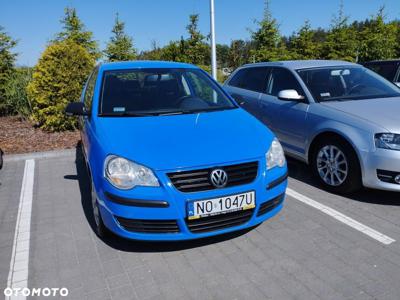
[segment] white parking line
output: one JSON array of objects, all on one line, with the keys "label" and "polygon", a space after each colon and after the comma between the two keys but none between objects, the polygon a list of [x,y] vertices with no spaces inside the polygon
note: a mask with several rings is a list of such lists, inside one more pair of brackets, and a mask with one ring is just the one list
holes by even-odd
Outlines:
[{"label": "white parking line", "polygon": [[[29,249],[30,239],[30,234],[31,216],[35,166],[35,162],[33,159],[25,160],[25,166],[21,190],[19,206],[16,224],[10,267],[7,284],[7,287],[12,288],[26,288],[28,284]],[[6,296],[5,300],[17,298],[14,296]],[[18,296],[18,299],[27,299],[23,296]]]},{"label": "white parking line", "polygon": [[313,207],[328,215],[345,224],[357,230],[386,245],[392,244],[395,240],[357,221],[341,213],[336,210],[329,207],[316,201],[293,190],[289,188],[287,190],[287,195],[288,195],[295,199]]}]

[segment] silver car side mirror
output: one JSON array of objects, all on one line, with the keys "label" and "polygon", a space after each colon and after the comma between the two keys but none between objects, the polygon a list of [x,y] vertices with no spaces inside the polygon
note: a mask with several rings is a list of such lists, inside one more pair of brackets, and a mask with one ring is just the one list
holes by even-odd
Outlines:
[{"label": "silver car side mirror", "polygon": [[278,98],[282,100],[289,101],[297,101],[304,100],[304,96],[299,95],[297,91],[293,89],[289,89],[287,90],[283,90],[278,93]]}]

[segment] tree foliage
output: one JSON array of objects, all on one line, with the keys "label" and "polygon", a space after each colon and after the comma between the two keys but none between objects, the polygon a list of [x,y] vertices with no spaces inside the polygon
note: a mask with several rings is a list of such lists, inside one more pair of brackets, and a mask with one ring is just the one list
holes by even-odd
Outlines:
[{"label": "tree foliage", "polygon": [[396,41],[399,28],[395,23],[391,23],[385,24],[384,8],[382,7],[376,15],[363,24],[359,34],[360,45],[359,48],[359,60],[362,61],[395,58],[397,53],[397,45]]},{"label": "tree foliage", "polygon": [[265,2],[264,16],[262,20],[257,22],[258,28],[256,31],[252,32],[252,38],[254,45],[255,49],[251,50],[251,55],[255,61],[272,61],[281,60],[289,58],[286,46],[281,36],[279,31],[279,27],[275,18],[273,18],[271,12],[269,8],[269,1]]},{"label": "tree foliage", "polygon": [[0,115],[10,114],[14,114],[14,109],[9,105],[10,103],[7,98],[6,91],[8,82],[12,76],[15,71],[14,66],[15,61],[17,54],[12,52],[13,48],[17,45],[17,41],[13,39],[5,32],[4,28],[0,26]]},{"label": "tree foliage", "polygon": [[184,53],[186,57],[188,62],[195,64],[204,64],[209,49],[205,42],[205,36],[199,31],[198,27],[199,15],[197,14],[188,16],[190,21],[186,28],[189,35],[189,38],[185,42]]},{"label": "tree foliage", "polygon": [[112,30],[113,35],[110,39],[104,52],[105,57],[109,61],[123,61],[134,60],[136,57],[136,50],[133,46],[133,39],[125,33],[125,23],[119,20],[118,14],[117,13],[114,26]]},{"label": "tree foliage", "polygon": [[230,46],[227,65],[232,68],[236,68],[250,61],[250,54],[252,47],[251,42],[246,41],[242,40],[233,40],[230,45]]},{"label": "tree foliage", "polygon": [[5,103],[8,108],[9,114],[16,114],[23,118],[28,119],[32,112],[30,100],[29,100],[26,89],[32,78],[32,68],[28,67],[17,67],[12,73],[9,77],[6,83],[5,88]]},{"label": "tree foliage", "polygon": [[320,56],[321,47],[320,43],[318,43],[316,39],[316,35],[315,31],[311,29],[310,21],[306,21],[305,23],[299,30],[295,35],[290,38],[289,43],[290,50],[294,59],[318,59]]},{"label": "tree foliage", "polygon": [[68,40],[70,40],[79,45],[83,47],[92,55],[95,60],[99,59],[101,57],[101,53],[99,50],[97,42],[93,38],[93,33],[86,30],[85,26],[78,16],[75,8],[70,8],[66,7],[65,10],[65,14],[61,22],[63,26],[63,31],[57,34],[56,38],[51,42],[58,42]]},{"label": "tree foliage", "polygon": [[75,43],[74,41],[68,39],[60,42],[55,42],[46,48],[34,69],[33,78],[27,89],[32,106],[32,119],[42,128],[50,131],[69,130],[77,128],[77,120],[74,118],[67,118],[64,112],[67,104],[79,100],[83,85],[95,63],[93,56],[88,52],[86,48]]},{"label": "tree foliage", "polygon": [[341,3],[338,16],[333,19],[330,29],[326,36],[326,40],[322,46],[322,57],[326,59],[341,60],[352,61],[356,61],[357,57],[357,31],[352,27],[348,25],[348,17],[344,15],[343,2]]}]

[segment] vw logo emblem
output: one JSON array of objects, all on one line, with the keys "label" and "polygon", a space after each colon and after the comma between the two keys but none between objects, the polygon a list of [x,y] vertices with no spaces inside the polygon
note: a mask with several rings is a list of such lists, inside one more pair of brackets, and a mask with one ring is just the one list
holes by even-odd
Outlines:
[{"label": "vw logo emblem", "polygon": [[220,169],[216,169],[212,171],[210,175],[210,180],[213,185],[217,188],[221,188],[225,187],[228,181],[228,176],[226,172],[224,170]]}]

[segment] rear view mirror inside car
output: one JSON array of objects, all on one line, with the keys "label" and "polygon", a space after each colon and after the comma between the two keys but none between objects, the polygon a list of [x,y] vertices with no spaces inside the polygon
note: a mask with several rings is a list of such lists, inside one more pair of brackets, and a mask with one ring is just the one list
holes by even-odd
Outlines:
[{"label": "rear view mirror inside car", "polygon": [[340,70],[332,70],[331,72],[331,76],[343,76],[350,75],[350,70],[348,69],[344,69]]}]

